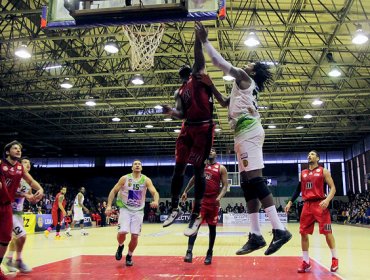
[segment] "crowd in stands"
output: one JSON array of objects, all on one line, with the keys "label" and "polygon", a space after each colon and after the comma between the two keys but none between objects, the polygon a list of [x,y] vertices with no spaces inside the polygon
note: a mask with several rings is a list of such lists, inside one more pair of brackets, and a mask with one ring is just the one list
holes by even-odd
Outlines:
[{"label": "crowd in stands", "polygon": [[337,201],[333,203],[334,212],[333,216],[337,215],[337,221],[340,222],[352,224],[359,224],[370,225],[370,191],[368,190],[365,192],[356,194],[348,193],[349,202]]}]

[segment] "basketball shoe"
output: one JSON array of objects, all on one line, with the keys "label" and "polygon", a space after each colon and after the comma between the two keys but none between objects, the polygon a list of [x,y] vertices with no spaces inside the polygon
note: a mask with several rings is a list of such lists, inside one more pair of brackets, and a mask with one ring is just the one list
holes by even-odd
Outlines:
[{"label": "basketball shoe", "polygon": [[122,259],[122,252],[124,248],[124,245],[119,245],[116,252],[115,257],[116,260],[118,261]]},{"label": "basketball shoe", "polygon": [[330,268],[331,272],[335,272],[337,271],[339,267],[338,268],[339,262],[339,260],[338,259],[333,257],[332,259],[331,270]]},{"label": "basketball shoe", "polygon": [[302,273],[309,272],[311,268],[311,264],[309,263],[307,263],[304,261],[303,260],[297,271],[298,273]]},{"label": "basketball shoe", "polygon": [[265,246],[266,246],[266,243],[262,235],[260,236],[253,233],[249,233],[248,240],[244,246],[236,252],[236,255],[243,255],[248,254]]},{"label": "basketball shoe", "polygon": [[184,231],[184,235],[189,237],[197,234],[200,226],[202,222],[202,217],[199,215],[195,213],[194,212],[191,216],[190,221],[188,226]]},{"label": "basketball shoe", "polygon": [[264,254],[266,255],[270,255],[276,252],[277,251],[286,243],[292,238],[292,235],[288,230],[284,229],[286,230],[273,229],[272,232],[273,234],[273,238],[269,246],[265,252]]},{"label": "basketball shoe", "polygon": [[10,260],[9,257],[7,261],[3,263],[4,266],[8,272],[16,272],[18,271],[13,262],[11,258]]},{"label": "basketball shoe", "polygon": [[170,214],[169,214],[167,218],[163,223],[163,227],[167,227],[171,225],[177,218],[183,214],[183,212],[181,210],[177,208],[178,209],[173,209]]},{"label": "basketball shoe", "polygon": [[206,257],[204,261],[205,266],[206,265],[210,265],[212,262],[213,251],[212,250],[208,250],[207,253]]},{"label": "basketball shoe", "polygon": [[126,266],[133,266],[132,256],[128,255],[126,255]]},{"label": "basketball shoe", "polygon": [[22,260],[16,260],[16,267],[20,272],[24,273],[28,273],[32,271],[32,268],[28,267]]},{"label": "basketball shoe", "polygon": [[44,233],[45,237],[48,238],[49,237],[50,231],[49,230],[45,230]]},{"label": "basketball shoe", "polygon": [[192,255],[193,257],[192,252],[191,250],[187,250],[186,254],[184,258],[184,262],[191,263],[192,263]]}]

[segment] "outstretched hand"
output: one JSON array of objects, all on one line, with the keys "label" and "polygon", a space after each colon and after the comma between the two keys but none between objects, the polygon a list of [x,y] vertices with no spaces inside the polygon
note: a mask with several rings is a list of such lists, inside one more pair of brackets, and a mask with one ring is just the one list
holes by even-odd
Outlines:
[{"label": "outstretched hand", "polygon": [[208,32],[207,30],[201,22],[197,21],[196,23],[195,21],[195,29],[196,35],[202,43],[205,43],[207,41],[208,37]]}]

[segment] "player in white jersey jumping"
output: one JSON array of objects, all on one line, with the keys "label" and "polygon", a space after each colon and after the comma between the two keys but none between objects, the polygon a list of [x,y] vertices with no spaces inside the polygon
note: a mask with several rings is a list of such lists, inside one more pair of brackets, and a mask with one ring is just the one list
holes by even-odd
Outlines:
[{"label": "player in white jersey jumping", "polygon": [[[23,216],[22,218],[24,203],[25,199],[29,200],[32,204],[38,202],[36,198],[32,193],[32,189],[37,191],[41,190],[43,191],[42,187],[35,183],[32,187],[23,179],[22,179],[18,188],[16,192],[16,196],[15,200],[12,204],[13,218],[13,237],[8,247],[8,252],[6,257],[6,261],[4,265],[9,272],[14,272],[19,271],[23,273],[28,273],[32,271],[22,260],[22,252],[26,239],[26,231],[24,228]],[[24,157],[20,160],[26,172],[29,172],[31,168],[31,164],[29,158]],[[16,252],[16,260],[14,264],[13,260],[13,256]]]},{"label": "player in white jersey jumping", "polygon": [[118,225],[118,229],[117,240],[119,244],[117,251],[115,255],[116,260],[121,260],[127,233],[131,232],[131,239],[129,244],[128,253],[126,256],[126,266],[133,266],[132,255],[138,243],[138,237],[140,234],[143,221],[146,192],[148,189],[153,197],[153,201],[150,203],[150,207],[157,208],[159,201],[159,195],[152,182],[151,179],[141,173],[142,169],[142,164],[140,160],[135,160],[132,165],[132,173],[121,177],[117,183],[109,193],[107,207],[105,212],[108,217],[111,213],[112,209],[111,208],[113,200],[117,194],[117,199],[116,203],[120,210]]},{"label": "player in white jersey jumping", "polygon": [[248,211],[251,222],[251,230],[249,234],[249,239],[245,245],[235,253],[238,255],[243,255],[264,247],[266,243],[261,233],[258,218],[258,214],[261,202],[272,225],[273,238],[269,246],[265,252],[265,255],[271,255],[281,248],[284,244],[290,240],[292,236],[290,232],[286,230],[278,217],[272,195],[265,182],[262,176],[262,170],[264,166],[262,149],[265,135],[260,119],[256,97],[259,91],[263,91],[266,83],[270,82],[272,75],[268,66],[259,62],[255,63],[250,63],[242,68],[235,67],[225,60],[216,50],[208,40],[208,32],[200,22],[196,22],[195,29],[214,65],[220,69],[226,74],[235,78],[230,97],[225,98],[217,91],[213,90],[215,97],[222,107],[228,107],[229,124],[234,131],[234,148],[238,158],[238,164],[240,175],[241,186],[247,203]]},{"label": "player in white jersey jumping", "polygon": [[89,211],[83,204],[84,200],[85,188],[81,187],[79,192],[76,196],[74,201],[73,210],[73,220],[70,226],[66,231],[66,235],[71,237],[71,229],[75,227],[76,222],[79,222],[80,227],[81,231],[81,235],[86,236],[84,235],[88,235],[84,228],[84,216],[83,211],[85,211],[88,215]]}]

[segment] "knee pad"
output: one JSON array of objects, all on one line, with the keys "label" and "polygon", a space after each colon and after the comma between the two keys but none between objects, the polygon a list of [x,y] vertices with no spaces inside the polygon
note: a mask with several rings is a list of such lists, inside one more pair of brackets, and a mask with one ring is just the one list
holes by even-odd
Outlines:
[{"label": "knee pad", "polygon": [[271,192],[268,188],[265,181],[262,177],[256,177],[250,180],[249,179],[249,183],[255,191],[256,194],[259,200],[261,200],[271,194]]},{"label": "knee pad", "polygon": [[249,182],[243,181],[245,182],[241,182],[241,187],[243,191],[244,196],[246,201],[247,202],[251,200],[259,198],[258,197],[255,189]]},{"label": "knee pad", "polygon": [[10,242],[0,242],[0,245],[3,246],[7,247],[9,243]]}]

